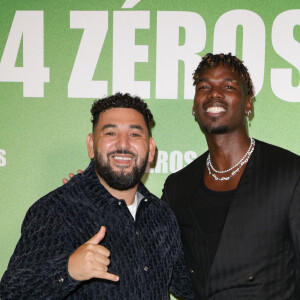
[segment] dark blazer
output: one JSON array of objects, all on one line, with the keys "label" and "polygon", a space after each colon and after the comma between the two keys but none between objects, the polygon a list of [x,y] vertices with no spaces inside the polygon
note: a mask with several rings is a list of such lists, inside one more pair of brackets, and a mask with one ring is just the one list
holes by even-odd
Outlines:
[{"label": "dark blazer", "polygon": [[[295,293],[297,282],[296,275],[299,271],[300,256],[300,157],[288,151],[256,140],[255,149],[243,173],[234,196],[225,224],[217,252],[209,271],[207,261],[211,254],[206,240],[196,220],[190,207],[191,200],[203,175],[208,151],[185,168],[167,178],[163,192],[163,199],[168,202],[177,217],[181,231],[186,261],[191,274],[196,294],[196,299],[220,299],[224,300],[247,299],[281,300],[288,299],[300,299]],[[204,269],[210,272],[204,287],[200,284]]]}]

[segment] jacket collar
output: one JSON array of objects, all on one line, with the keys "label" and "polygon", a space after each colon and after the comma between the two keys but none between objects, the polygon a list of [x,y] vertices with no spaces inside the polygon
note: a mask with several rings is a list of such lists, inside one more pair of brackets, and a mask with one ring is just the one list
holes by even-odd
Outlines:
[{"label": "jacket collar", "polygon": [[[79,174],[74,177],[74,181],[76,180],[80,180],[84,186],[84,190],[88,197],[93,203],[97,207],[109,206],[115,202],[121,200],[116,198],[109,193],[101,183],[95,171],[94,167],[94,162],[92,161],[82,174]],[[146,198],[150,200],[154,200],[157,198],[149,192],[142,182],[140,182],[137,190],[139,194]]]}]

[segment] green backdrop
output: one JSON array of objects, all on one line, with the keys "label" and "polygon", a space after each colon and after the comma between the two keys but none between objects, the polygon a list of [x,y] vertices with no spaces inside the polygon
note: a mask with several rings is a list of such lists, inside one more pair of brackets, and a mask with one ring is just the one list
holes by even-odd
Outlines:
[{"label": "green backdrop", "polygon": [[85,168],[89,162],[84,139],[91,130],[90,109],[93,100],[118,91],[139,95],[146,100],[154,115],[156,124],[152,132],[158,147],[157,162],[144,177],[145,185],[159,197],[164,181],[168,174],[183,167],[206,149],[205,140],[191,114],[193,93],[192,73],[203,55],[208,52],[231,52],[244,60],[249,69],[256,87],[256,95],[249,130],[250,136],[284,147],[300,155],[299,127],[300,107],[300,4],[298,0],[246,0],[219,1],[183,0],[162,1],[158,0],[115,0],[107,1],[51,0],[0,0],[0,112],[1,122],[0,145],[0,278],[4,272],[19,237],[21,224],[27,209],[39,198],[62,184],[62,179],[70,172]]}]

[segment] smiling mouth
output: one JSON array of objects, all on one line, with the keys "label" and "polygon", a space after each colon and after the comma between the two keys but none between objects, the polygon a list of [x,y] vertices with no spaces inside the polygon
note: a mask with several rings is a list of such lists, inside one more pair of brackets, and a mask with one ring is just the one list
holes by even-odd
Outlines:
[{"label": "smiling mouth", "polygon": [[116,155],[112,157],[116,160],[131,161],[132,159],[132,157],[128,157],[118,156]]},{"label": "smiling mouth", "polygon": [[216,106],[211,106],[213,107],[208,107],[206,110],[206,112],[211,113],[219,113],[224,112],[226,111],[224,107]]}]

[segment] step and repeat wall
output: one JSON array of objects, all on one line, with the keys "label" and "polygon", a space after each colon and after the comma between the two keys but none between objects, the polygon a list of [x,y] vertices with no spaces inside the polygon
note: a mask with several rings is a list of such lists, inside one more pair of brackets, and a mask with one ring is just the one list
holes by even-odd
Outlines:
[{"label": "step and repeat wall", "polygon": [[20,236],[20,228],[27,209],[39,198],[62,184],[62,179],[78,169],[85,169],[89,162],[85,141],[87,134],[91,132],[90,109],[93,100],[118,92],[127,92],[145,99],[153,113],[156,123],[152,132],[157,144],[157,161],[149,168],[143,179],[147,187],[159,197],[167,174],[175,172],[185,166],[207,149],[204,137],[192,115],[194,89],[191,75],[206,52],[230,52],[242,59],[248,67],[255,86],[254,107],[249,125],[249,135],[300,154],[300,0],[281,1],[241,0],[222,1],[218,0],[203,1],[199,0],[113,0],[109,1],[93,0],[86,1],[72,0],[67,1],[53,0],[0,0],[0,115],[1,119],[0,148],[0,278],[6,269],[9,259]]}]

